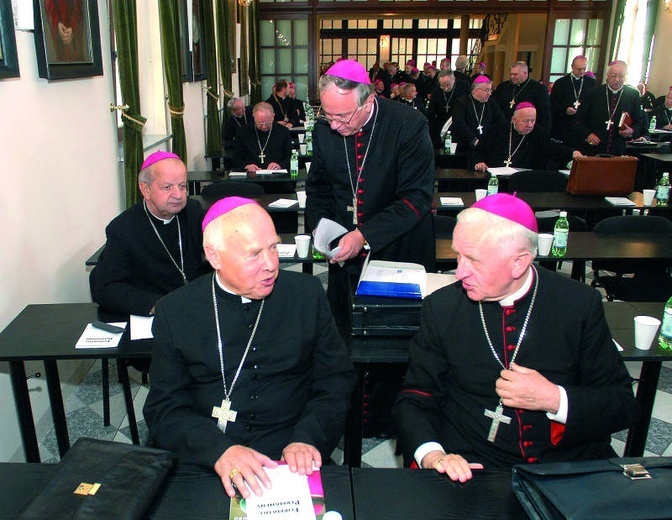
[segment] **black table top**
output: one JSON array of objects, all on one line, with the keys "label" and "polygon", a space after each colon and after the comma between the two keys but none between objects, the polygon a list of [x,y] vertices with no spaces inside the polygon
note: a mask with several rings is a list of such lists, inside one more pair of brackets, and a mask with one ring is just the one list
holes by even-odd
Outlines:
[{"label": "black table top", "polygon": [[305,181],[307,174],[305,169],[300,169],[297,177],[292,178],[289,173],[278,173],[267,175],[259,175],[253,172],[248,172],[245,176],[235,175],[230,175],[230,171],[221,172],[205,171],[188,171],[187,178],[187,182],[210,182],[233,181],[245,182],[266,183],[296,181]]},{"label": "black table top", "polygon": [[[581,211],[590,210],[598,210],[631,209],[633,206],[616,206],[606,201],[603,196],[575,196],[565,192],[518,192],[516,196],[529,204],[535,211],[556,209]],[[471,205],[475,202],[475,193],[473,192],[443,192],[435,193],[433,197],[434,206],[440,211],[460,210]],[[465,206],[442,206],[440,200],[441,197],[461,197]],[[637,204],[638,197],[632,200]]]}]

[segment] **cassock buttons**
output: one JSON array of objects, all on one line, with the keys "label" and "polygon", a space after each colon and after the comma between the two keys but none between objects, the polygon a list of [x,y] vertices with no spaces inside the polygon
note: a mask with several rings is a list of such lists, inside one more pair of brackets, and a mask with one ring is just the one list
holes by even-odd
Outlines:
[{"label": "cassock buttons", "polygon": [[254,401],[258,399],[258,394],[253,394],[250,396],[250,400]]},{"label": "cassock buttons", "polygon": [[532,441],[523,441],[523,446],[525,447],[529,447],[534,445],[534,442]]},{"label": "cassock buttons", "polygon": [[529,424],[524,424],[526,425],[522,425],[524,426],[522,427],[524,431],[528,431],[528,430],[532,429],[533,425]]},{"label": "cassock buttons", "polygon": [[357,190],[357,193],[360,195],[364,193],[364,190],[360,188],[360,189]]},{"label": "cassock buttons", "polygon": [[538,460],[538,458],[536,457],[528,457],[526,460],[526,462],[532,464],[532,463],[536,463]]},{"label": "cassock buttons", "polygon": [[506,332],[512,332],[516,330],[516,327],[511,325],[510,325],[506,327]]},{"label": "cassock buttons", "polygon": [[507,345],[507,349],[510,351],[516,350],[515,349],[516,347],[517,346],[509,344],[511,345]]},{"label": "cassock buttons", "polygon": [[505,315],[508,316],[516,312],[515,308],[510,307],[505,309]]}]

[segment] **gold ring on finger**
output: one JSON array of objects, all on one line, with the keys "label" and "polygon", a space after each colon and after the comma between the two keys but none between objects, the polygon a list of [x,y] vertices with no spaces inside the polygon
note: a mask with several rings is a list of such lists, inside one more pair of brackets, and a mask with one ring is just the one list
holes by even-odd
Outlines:
[{"label": "gold ring on finger", "polygon": [[239,469],[234,467],[230,470],[229,475],[230,480],[233,481],[236,476],[240,474],[240,470]]}]

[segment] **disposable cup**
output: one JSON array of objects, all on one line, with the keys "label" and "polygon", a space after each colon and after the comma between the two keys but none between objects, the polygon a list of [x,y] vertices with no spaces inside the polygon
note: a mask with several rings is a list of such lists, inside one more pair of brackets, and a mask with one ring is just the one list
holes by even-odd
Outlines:
[{"label": "disposable cup", "polygon": [[478,201],[485,197],[487,194],[487,190],[485,189],[476,189],[475,191],[475,195],[476,201]]},{"label": "disposable cup", "polygon": [[297,247],[297,256],[300,258],[306,258],[310,250],[311,239],[310,235],[295,235],[295,243]]},{"label": "disposable cup", "polygon": [[652,189],[644,189],[643,192],[643,204],[646,206],[651,206],[655,193],[656,190]]},{"label": "disposable cup", "polygon": [[304,190],[297,190],[297,197],[299,205],[299,208],[305,208],[306,204],[306,191]]},{"label": "disposable cup", "polygon": [[554,238],[554,234],[543,233],[538,234],[538,250],[539,256],[548,256],[550,253]]},{"label": "disposable cup", "polygon": [[300,154],[302,155],[306,155],[307,151],[307,144],[300,144]]},{"label": "disposable cup", "polygon": [[450,146],[451,154],[455,155],[457,147],[457,143],[453,143],[451,142]]},{"label": "disposable cup", "polygon": [[312,163],[308,161],[304,163],[306,164],[305,165],[306,173],[309,173],[310,169]]},{"label": "disposable cup", "polygon": [[637,316],[634,318],[635,338],[635,348],[643,350],[649,350],[658,331],[658,329],[661,323],[659,319],[649,316]]},{"label": "disposable cup", "polygon": [[298,136],[299,143],[304,143],[305,139],[305,134],[303,133],[299,133]]}]

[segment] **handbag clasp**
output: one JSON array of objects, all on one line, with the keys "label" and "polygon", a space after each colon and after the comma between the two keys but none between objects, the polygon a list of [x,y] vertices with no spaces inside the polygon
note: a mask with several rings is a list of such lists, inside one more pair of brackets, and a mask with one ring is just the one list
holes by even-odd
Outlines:
[{"label": "handbag clasp", "polygon": [[624,469],[623,474],[632,480],[646,479],[650,479],[652,478],[648,471],[639,463],[633,464],[624,464],[620,466]]}]

